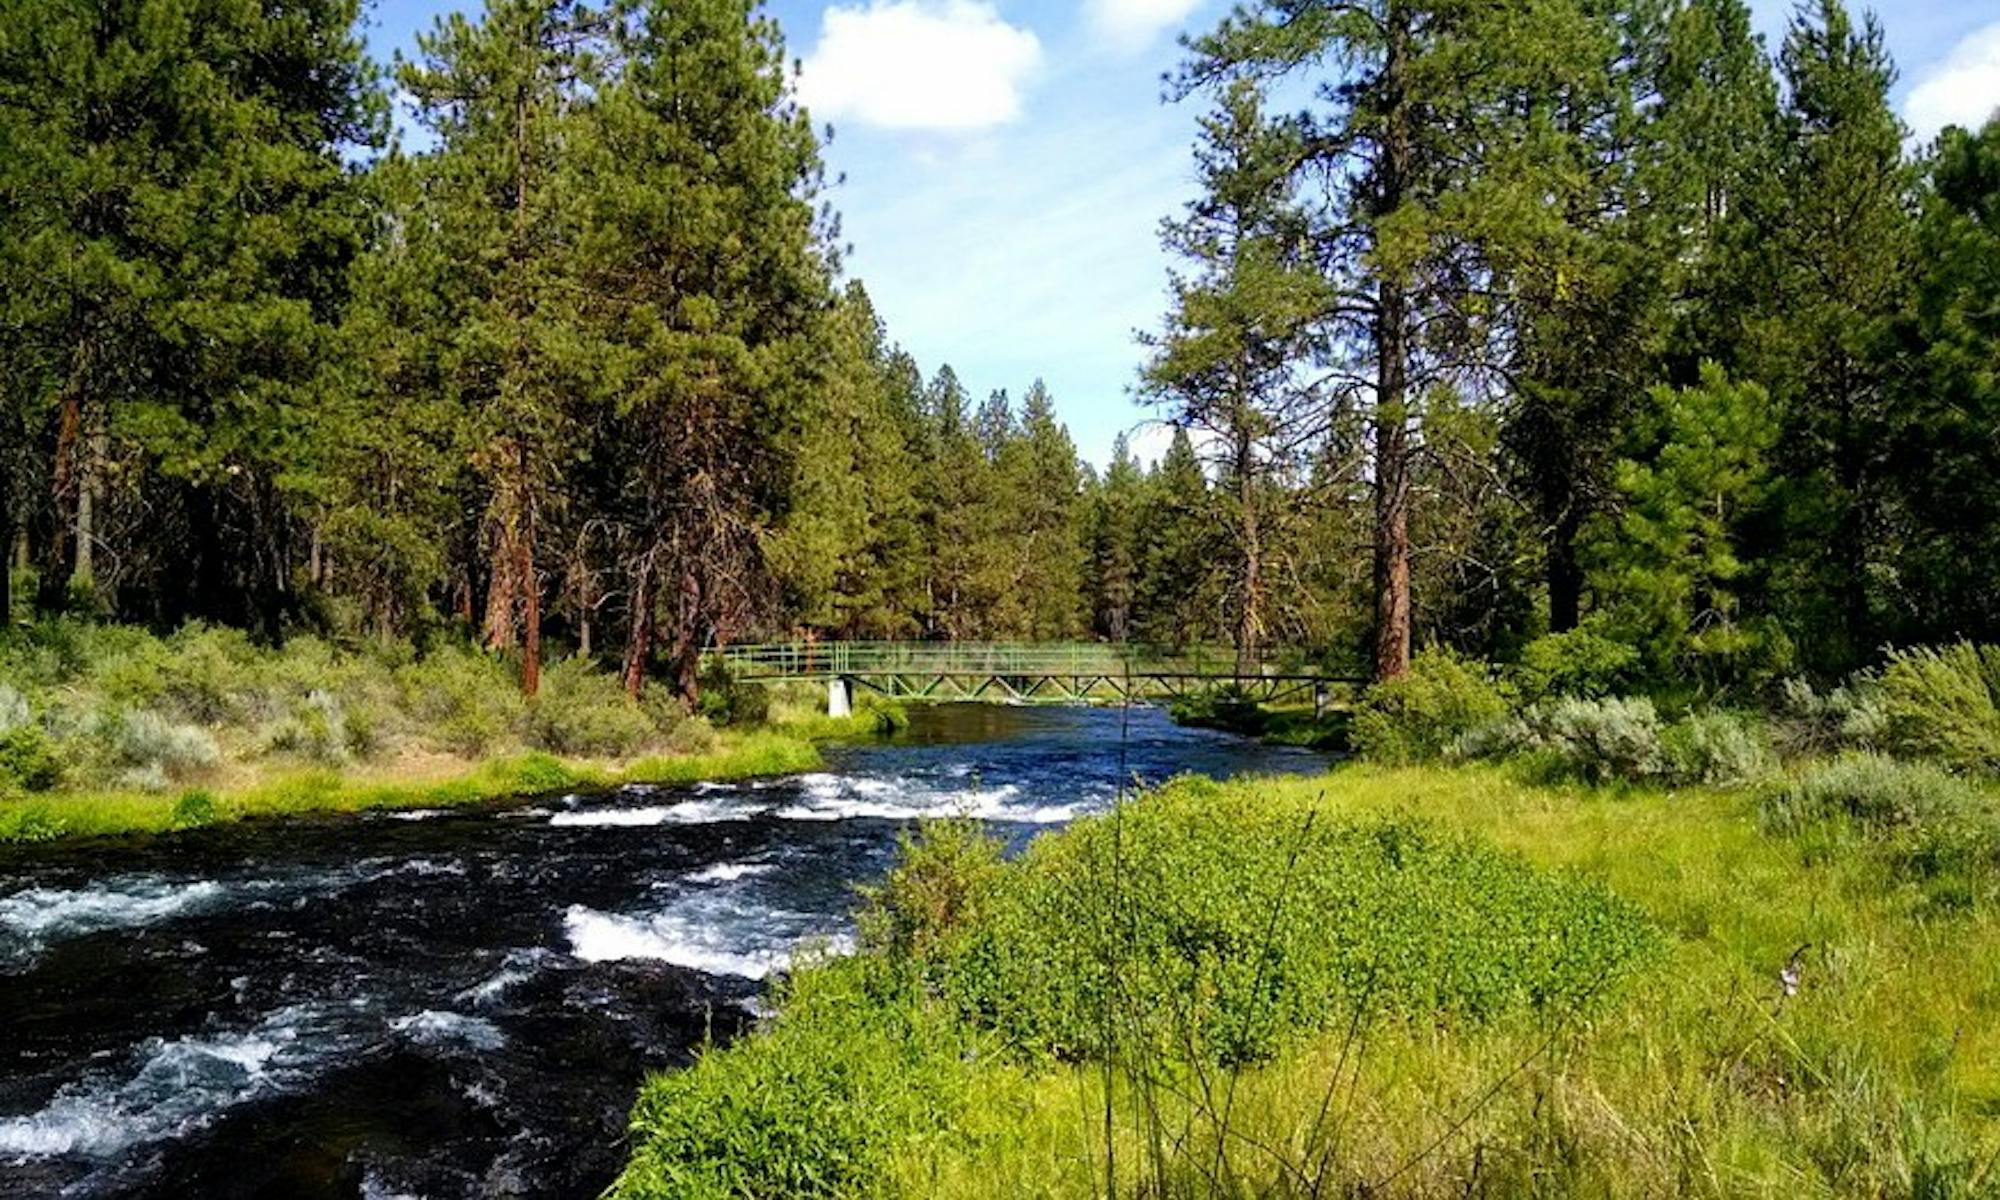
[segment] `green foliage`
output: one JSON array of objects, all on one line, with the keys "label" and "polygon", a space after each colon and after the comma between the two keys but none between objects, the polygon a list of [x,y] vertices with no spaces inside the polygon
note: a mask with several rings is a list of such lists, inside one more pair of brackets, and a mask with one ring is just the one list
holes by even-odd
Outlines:
[{"label": "green foliage", "polygon": [[723,1200],[745,1197],[836,1197],[872,1194],[880,1187],[892,1153],[917,1137],[931,1137],[961,1121],[973,1095],[970,1083],[991,1046],[870,963],[850,961],[795,972],[779,990],[780,1014],[765,1028],[725,1050],[709,1050],[688,1069],[650,1077],[632,1113],[635,1154],[609,1195],[620,1198]]},{"label": "green foliage", "polygon": [[171,829],[182,830],[202,827],[213,823],[217,815],[217,800],[211,792],[196,789],[183,792],[174,802],[170,824]]},{"label": "green foliage", "polygon": [[1892,651],[1880,678],[1881,702],[1887,715],[1889,738],[1896,752],[1919,757],[1929,757],[1960,768],[2000,773],[2000,647],[1960,643],[1939,648],[1917,648]]},{"label": "green foliage", "polygon": [[1522,648],[1520,659],[1507,676],[1520,700],[1530,703],[1556,697],[1600,699],[1626,691],[1636,675],[1640,657],[1637,649],[1627,642],[1608,637],[1591,628],[1580,627],[1563,633],[1550,634],[1534,639]]},{"label": "green foliage", "polygon": [[1544,876],[1486,846],[1415,824],[1323,822],[1264,809],[1251,793],[1190,778],[1032,844],[1017,863],[996,873],[981,848],[948,831],[944,846],[911,859],[918,877],[892,881],[876,896],[872,927],[897,931],[889,943],[913,948],[916,966],[966,1017],[1031,1055],[1091,1059],[1122,1051],[1237,1063],[1261,1061],[1306,1033],[1343,1026],[1358,1015],[1479,1021],[1522,1010],[1568,1012],[1587,1004],[1654,954],[1654,935],[1640,916],[1596,888]]},{"label": "green foliage", "polygon": [[884,883],[862,889],[861,935],[863,947],[873,953],[919,962],[946,961],[953,957],[964,941],[988,919],[986,910],[1003,874],[1003,843],[977,821],[945,819],[925,823],[917,832],[898,835],[899,861]]},{"label": "green foliage", "polygon": [[1781,631],[1742,614],[1738,592],[1745,568],[1741,553],[1744,521],[1761,501],[1771,472],[1767,458],[1778,432],[1768,394],[1758,384],[1733,381],[1719,365],[1704,362],[1698,387],[1653,389],[1645,423],[1648,444],[1642,455],[1622,460],[1616,477],[1623,512],[1596,527],[1593,583],[1605,600],[1609,625],[1644,648],[1648,667],[1660,678],[1683,672],[1723,684],[1757,682],[1782,665],[1789,652]]},{"label": "green foliage", "polygon": [[474,756],[514,736],[521,724],[526,706],[505,667],[497,657],[460,645],[442,645],[394,672],[404,707],[431,738],[448,750]]},{"label": "green foliage", "polygon": [[735,679],[725,663],[716,658],[706,669],[703,676],[696,714],[716,726],[724,726],[760,723],[768,718],[770,711],[770,696],[768,688],[760,684],[740,682]]},{"label": "green foliage", "polygon": [[534,745],[563,755],[624,756],[657,739],[661,732],[653,715],[626,694],[618,679],[577,659],[566,659],[550,665],[544,672],[541,691],[528,705],[526,716],[529,740]]},{"label": "green foliage", "polygon": [[271,738],[272,749],[335,766],[347,762],[353,749],[344,708],[336,698],[323,690],[313,690],[278,728]]},{"label": "green foliage", "polygon": [[1440,647],[1418,653],[1405,676],[1369,688],[1350,728],[1353,749],[1364,757],[1388,763],[1414,763],[1441,757],[1460,737],[1500,719],[1508,711],[1504,698],[1487,676],[1485,665]]},{"label": "green foliage", "polygon": [[8,730],[0,731],[0,796],[16,789],[29,792],[51,791],[63,781],[62,763],[49,738],[40,728],[32,725],[21,725]]}]

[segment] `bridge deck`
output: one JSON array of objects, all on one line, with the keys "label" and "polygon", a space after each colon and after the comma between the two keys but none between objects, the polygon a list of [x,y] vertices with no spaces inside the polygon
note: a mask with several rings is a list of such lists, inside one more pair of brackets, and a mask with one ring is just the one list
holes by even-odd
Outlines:
[{"label": "bridge deck", "polygon": [[893,696],[936,699],[1064,700],[1181,695],[1229,684],[1265,701],[1321,694],[1329,684],[1362,684],[1362,678],[1324,672],[1294,656],[1274,654],[1241,671],[1231,648],[1202,645],[1175,647],[1097,643],[849,642],[789,642],[730,646],[711,653],[740,681],[768,683],[841,679]]}]

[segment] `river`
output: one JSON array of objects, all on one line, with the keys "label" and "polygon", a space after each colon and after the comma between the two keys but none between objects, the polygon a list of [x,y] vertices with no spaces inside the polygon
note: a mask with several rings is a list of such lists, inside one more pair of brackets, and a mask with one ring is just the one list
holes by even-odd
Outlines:
[{"label": "river", "polygon": [[826,771],[789,778],[541,798],[475,809],[245,823],[171,837],[0,850],[0,1196],[593,1197],[619,1169],[625,1115],[643,1073],[685,1064],[707,1037],[728,1037],[754,1020],[764,979],[805,943],[847,944],[855,883],[879,876],[893,860],[897,832],[918,816],[965,813],[988,821],[1014,843],[1109,803],[1130,779],[1312,770],[1320,757],[1175,725],[1157,710],[952,705],[916,709],[909,733],[893,742],[829,749]]}]

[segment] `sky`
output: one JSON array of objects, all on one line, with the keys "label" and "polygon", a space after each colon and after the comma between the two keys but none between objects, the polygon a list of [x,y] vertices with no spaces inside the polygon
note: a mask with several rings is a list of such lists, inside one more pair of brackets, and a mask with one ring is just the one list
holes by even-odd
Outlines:
[{"label": "sky", "polygon": [[[1164,102],[1160,78],[1179,61],[1178,33],[1211,28],[1228,9],[1221,0],[769,0],[792,54],[802,61],[799,92],[817,124],[834,127],[826,153],[832,200],[842,215],[846,273],[863,281],[894,338],[930,373],[948,362],[976,399],[999,387],[1017,397],[1038,377],[1046,382],[1084,457],[1102,465],[1121,431],[1147,461],[1163,450],[1167,434],[1133,395],[1141,352],[1134,333],[1160,324],[1170,258],[1158,247],[1158,226],[1194,193],[1191,156],[1200,101]],[[2000,0],[1897,0],[1876,5],[1901,76],[1892,98],[1916,137],[1926,139],[1947,123],[1976,124],[2000,106]],[[457,4],[449,0],[377,0],[366,34],[377,57],[414,47],[414,33]],[[1793,6],[1789,0],[1751,0],[1759,28],[1775,48]]]}]

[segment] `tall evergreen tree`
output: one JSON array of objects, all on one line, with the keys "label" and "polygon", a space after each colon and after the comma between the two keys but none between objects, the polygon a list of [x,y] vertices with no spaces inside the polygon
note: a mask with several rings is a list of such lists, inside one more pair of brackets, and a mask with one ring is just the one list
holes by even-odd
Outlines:
[{"label": "tall evergreen tree", "polygon": [[1303,118],[1304,144],[1313,150],[1297,166],[1325,189],[1313,253],[1335,293],[1327,314],[1330,339],[1347,350],[1337,394],[1372,408],[1372,487],[1374,498],[1375,675],[1388,680],[1407,671],[1411,651],[1410,513],[1415,462],[1421,443],[1421,398],[1440,386],[1475,395],[1489,388],[1504,343],[1493,281],[1524,260],[1556,221],[1543,204],[1555,162],[1546,144],[1563,133],[1547,116],[1548,76],[1567,67],[1576,14],[1560,0],[1521,9],[1462,0],[1379,0],[1338,4],[1315,0],[1264,0],[1239,10],[1210,35],[1196,40],[1179,82],[1181,93],[1249,78],[1268,88],[1300,74],[1318,85],[1319,107]]},{"label": "tall evergreen tree", "polygon": [[1180,218],[1163,224],[1162,243],[1193,265],[1192,276],[1175,275],[1171,281],[1174,303],[1162,335],[1147,340],[1154,353],[1143,374],[1147,392],[1176,425],[1200,430],[1225,490],[1232,532],[1231,629],[1240,674],[1255,669],[1268,630],[1272,534],[1285,514],[1270,511],[1325,427],[1324,403],[1313,370],[1321,358],[1322,321],[1333,300],[1310,252],[1309,221],[1295,200],[1296,181],[1291,169],[1304,152],[1301,132],[1294,123],[1266,121],[1257,88],[1241,79],[1227,89],[1216,112],[1204,118],[1196,158],[1202,193]]},{"label": "tall evergreen tree", "polygon": [[1824,0],[1794,17],[1779,58],[1786,90],[1777,161],[1751,199],[1758,288],[1764,302],[1750,331],[1749,371],[1769,388],[1784,417],[1780,467],[1788,482],[1762,552],[1770,561],[1772,602],[1788,615],[1815,667],[1841,670],[1863,661],[1887,600],[1877,582],[1884,525],[1880,480],[1890,394],[1890,332],[1908,300],[1913,243],[1912,174],[1902,155],[1903,129],[1887,100],[1896,75],[1872,15],[1857,26],[1838,0]]},{"label": "tall evergreen tree", "polygon": [[795,474],[792,454],[828,306],[830,246],[815,201],[822,175],[816,136],[792,97],[780,29],[748,0],[701,0],[671,4],[642,0],[616,12],[614,56],[621,69],[598,90],[591,109],[586,235],[579,250],[593,338],[607,348],[605,384],[633,464],[634,510],[621,515],[628,567],[627,687],[638,692],[664,616],[669,673],[678,696],[694,699],[702,650],[748,628],[771,609],[774,590],[762,538],[767,520],[785,513]]},{"label": "tall evergreen tree", "polygon": [[0,5],[0,187],[11,350],[8,413],[38,439],[40,605],[61,607],[72,584],[88,584],[105,520],[103,486],[112,464],[137,485],[118,494],[124,520],[144,520],[147,536],[120,565],[137,615],[253,622],[273,637],[289,604],[292,525],[286,517],[294,460],[309,434],[313,380],[331,339],[350,261],[365,234],[366,207],[342,154],[378,140],[384,109],[355,31],[355,0],[310,0],[275,11],[252,5],[57,3]]}]

